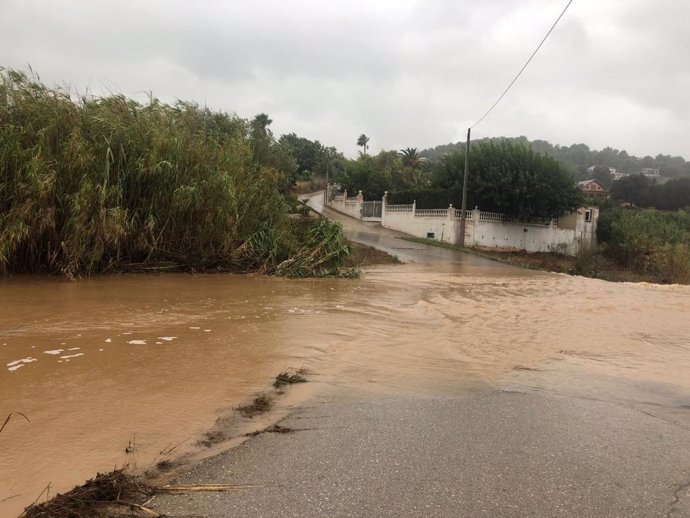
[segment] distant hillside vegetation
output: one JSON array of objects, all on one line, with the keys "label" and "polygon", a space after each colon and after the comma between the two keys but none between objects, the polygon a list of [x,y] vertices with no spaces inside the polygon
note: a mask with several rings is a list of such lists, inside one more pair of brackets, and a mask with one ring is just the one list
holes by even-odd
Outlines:
[{"label": "distant hillside vegetation", "polygon": [[[487,138],[473,141],[473,145],[484,142],[506,140],[514,144],[522,144],[531,146],[536,152],[547,154],[562,162],[576,179],[584,179],[592,176],[587,171],[588,167],[597,166],[611,167],[622,173],[636,174],[641,172],[643,168],[658,169],[662,177],[671,177],[690,176],[690,163],[682,157],[659,154],[655,157],[648,156],[640,157],[628,154],[625,150],[619,150],[608,147],[601,150],[594,150],[585,144],[574,144],[570,146],[555,145],[543,140],[537,140],[531,141],[524,136],[514,137]],[[464,148],[465,142],[459,142],[439,146],[422,151],[421,155],[431,161],[435,161],[444,155],[457,151]]]}]

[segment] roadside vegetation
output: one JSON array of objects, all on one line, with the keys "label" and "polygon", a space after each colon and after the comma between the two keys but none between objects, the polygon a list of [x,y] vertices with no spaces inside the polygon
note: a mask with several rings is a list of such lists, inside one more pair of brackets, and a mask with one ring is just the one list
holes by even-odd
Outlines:
[{"label": "roadside vegetation", "polygon": [[651,276],[660,282],[673,283],[690,283],[690,214],[684,211],[666,212],[651,210],[634,210],[617,208],[601,212],[598,224],[598,238],[601,245],[601,254],[623,268]]},{"label": "roadside vegetation", "polygon": [[165,104],[152,97],[145,105],[119,95],[104,97],[82,96],[75,100],[69,92],[44,86],[37,78],[18,71],[4,70],[0,72],[0,273],[38,273],[63,274],[69,277],[105,272],[135,270],[257,271],[290,276],[351,274],[342,268],[350,253],[339,226],[322,220],[309,225],[288,216],[292,205],[284,195],[295,180],[299,166],[289,139],[275,140],[269,129],[271,120],[263,113],[250,121],[185,102]]},{"label": "roadside vegetation", "polygon": [[[473,145],[470,149],[471,170],[468,179],[468,208],[478,206],[482,211],[499,212],[517,218],[546,218],[559,217],[580,207],[583,200],[574,180],[557,160],[538,153],[526,146],[513,144],[507,141],[498,141]],[[362,190],[366,199],[379,199],[387,190],[389,204],[410,204],[415,200],[418,208],[444,208],[452,204],[458,209],[461,205],[465,158],[465,150],[460,150],[443,156],[434,162],[428,162],[412,147],[397,152],[385,151],[375,156],[361,154],[358,159],[346,163],[341,179],[342,186],[350,192]]]}]

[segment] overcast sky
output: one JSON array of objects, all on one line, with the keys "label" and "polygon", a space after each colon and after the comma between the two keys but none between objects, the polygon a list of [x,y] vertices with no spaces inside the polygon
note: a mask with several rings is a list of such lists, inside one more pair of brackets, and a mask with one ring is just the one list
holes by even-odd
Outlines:
[{"label": "overcast sky", "polygon": [[[188,99],[249,118],[260,111],[271,115],[275,135],[290,132],[336,146],[348,156],[357,154],[356,138],[363,132],[371,137],[371,150],[432,146],[464,140],[466,129],[484,113],[523,64],[565,5],[567,0],[215,0],[0,0],[0,66],[25,69],[30,64],[46,84],[65,83],[97,93],[109,90],[140,98],[149,91],[162,100]],[[690,157],[690,0],[576,0],[529,68],[495,111],[473,131],[473,137],[522,135],[565,145],[583,142],[597,149],[609,145],[638,155],[664,153]]]}]

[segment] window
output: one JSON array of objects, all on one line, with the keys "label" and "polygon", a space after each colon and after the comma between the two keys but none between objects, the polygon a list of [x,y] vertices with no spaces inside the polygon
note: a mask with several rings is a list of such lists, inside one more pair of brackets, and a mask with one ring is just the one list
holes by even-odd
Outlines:
[{"label": "window", "polygon": [[590,209],[585,211],[585,222],[588,223],[592,222],[592,210]]}]

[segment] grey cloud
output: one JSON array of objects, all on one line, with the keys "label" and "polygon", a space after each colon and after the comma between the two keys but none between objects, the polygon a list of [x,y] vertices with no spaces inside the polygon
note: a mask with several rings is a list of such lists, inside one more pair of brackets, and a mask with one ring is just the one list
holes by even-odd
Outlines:
[{"label": "grey cloud", "polygon": [[[276,132],[294,131],[354,154],[356,136],[363,131],[370,135],[375,148],[426,147],[463,138],[465,128],[485,111],[522,64],[564,4],[566,0],[494,0],[490,2],[392,0],[332,2],[313,0],[202,1],[194,2],[157,0],[112,2],[5,0],[0,21],[0,65],[23,68],[29,62],[48,83],[65,81],[95,91],[115,88],[130,96],[151,90],[162,99],[186,98],[248,117],[262,110],[271,114]],[[611,145],[638,154],[668,153],[690,155],[686,134],[690,116],[690,68],[685,49],[690,48],[690,35],[684,26],[690,17],[690,4],[676,0],[600,0],[594,3],[575,1],[550,40],[497,110],[476,131],[476,135],[526,135],[564,144],[582,141],[596,147]]]}]

